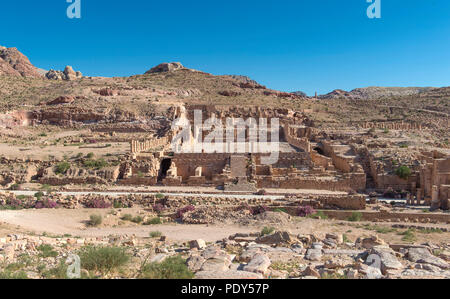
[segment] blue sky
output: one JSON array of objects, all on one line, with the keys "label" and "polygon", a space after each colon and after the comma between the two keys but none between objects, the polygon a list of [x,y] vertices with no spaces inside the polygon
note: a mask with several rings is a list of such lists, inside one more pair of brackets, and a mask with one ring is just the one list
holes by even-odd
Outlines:
[{"label": "blue sky", "polygon": [[286,91],[302,90],[310,94],[325,93],[337,88],[348,90],[359,87],[374,86],[450,86],[450,0],[382,0],[382,19],[369,19],[366,14],[367,0],[262,0],[194,1],[178,0],[164,1],[142,0],[112,1],[104,0],[82,0],[82,18],[70,20],[66,15],[66,0],[3,0],[0,11],[0,45],[19,48],[36,66],[47,69],[63,69],[67,64],[89,76],[125,76],[139,74],[162,62],[179,61],[188,67],[216,74],[240,74],[248,76],[271,88]]}]

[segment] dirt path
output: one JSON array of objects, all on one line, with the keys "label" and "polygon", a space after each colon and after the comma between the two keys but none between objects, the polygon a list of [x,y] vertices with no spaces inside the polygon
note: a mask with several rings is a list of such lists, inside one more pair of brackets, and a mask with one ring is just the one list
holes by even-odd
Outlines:
[{"label": "dirt path", "polygon": [[[346,234],[349,240],[353,241],[362,236],[369,236],[377,234],[374,230],[364,229],[363,224],[380,227],[390,227],[394,223],[385,224],[363,223],[353,223],[334,220],[317,220],[305,218],[296,218],[288,224],[281,225],[266,223],[257,223],[252,226],[241,226],[237,224],[203,225],[175,224],[152,225],[148,226],[129,224],[122,226],[109,226],[97,228],[87,228],[84,222],[93,214],[100,214],[105,218],[104,222],[108,223],[108,210],[83,209],[71,210],[58,209],[52,210],[36,210],[0,211],[0,237],[12,233],[31,233],[40,234],[44,233],[60,236],[66,234],[81,237],[106,237],[110,235],[135,235],[139,237],[148,237],[151,231],[160,231],[171,240],[183,242],[195,239],[202,239],[208,242],[213,242],[226,238],[235,233],[259,232],[265,226],[274,226],[280,229],[289,231],[295,234],[313,234],[317,236],[324,237],[326,233],[335,233]],[[438,243],[442,242],[447,243],[450,239],[450,233],[438,233],[428,234],[416,233],[417,239],[415,243],[420,244],[428,241]],[[403,243],[402,236],[397,233],[402,230],[395,230],[390,232],[378,234],[381,238],[392,243]],[[122,214],[130,213],[135,215],[140,209],[135,208],[131,209],[123,209]],[[450,225],[441,225],[449,228]]]},{"label": "dirt path", "polygon": [[[40,234],[45,232],[49,234],[56,235],[70,234],[74,236],[87,237],[102,237],[114,234],[117,235],[135,235],[139,237],[148,237],[151,231],[160,231],[170,239],[180,241],[186,241],[194,239],[203,239],[208,242],[213,242],[225,238],[234,233],[248,233],[256,230],[249,227],[236,226],[232,225],[223,226],[217,225],[212,226],[204,225],[190,225],[172,224],[145,226],[112,227],[92,228],[86,228],[85,222],[91,214],[101,214],[105,217],[109,211],[101,210],[84,209],[74,210],[66,210],[58,209],[56,210],[30,210],[8,211],[0,211],[0,221],[5,223],[9,228],[9,234],[13,231],[21,232],[28,231]],[[7,230],[3,229],[3,234],[6,234]],[[20,226],[20,228],[16,227],[13,230],[12,226]]]}]

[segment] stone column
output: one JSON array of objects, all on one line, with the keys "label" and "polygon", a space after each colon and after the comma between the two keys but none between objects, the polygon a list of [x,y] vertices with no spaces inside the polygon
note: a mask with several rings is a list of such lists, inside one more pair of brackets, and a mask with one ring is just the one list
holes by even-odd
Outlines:
[{"label": "stone column", "polygon": [[420,205],[422,198],[422,189],[420,188],[418,188],[417,191],[416,203],[414,204],[419,205]]}]

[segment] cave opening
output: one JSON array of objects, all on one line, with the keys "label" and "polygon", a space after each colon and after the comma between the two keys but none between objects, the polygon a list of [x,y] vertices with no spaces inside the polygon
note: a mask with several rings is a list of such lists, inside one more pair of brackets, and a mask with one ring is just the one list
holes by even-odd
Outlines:
[{"label": "cave opening", "polygon": [[161,163],[158,179],[158,182],[160,182],[167,177],[167,173],[170,168],[172,163],[172,159],[166,158],[162,160]]}]

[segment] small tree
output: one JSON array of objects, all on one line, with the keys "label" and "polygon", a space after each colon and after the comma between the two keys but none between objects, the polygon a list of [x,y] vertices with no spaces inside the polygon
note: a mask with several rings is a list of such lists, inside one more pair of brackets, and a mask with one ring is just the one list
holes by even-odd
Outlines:
[{"label": "small tree", "polygon": [[58,174],[65,174],[70,168],[70,164],[67,162],[65,161],[60,163],[56,166],[55,171],[55,173]]},{"label": "small tree", "polygon": [[410,168],[406,166],[400,166],[396,171],[396,175],[401,178],[406,180],[411,176],[412,172]]}]

